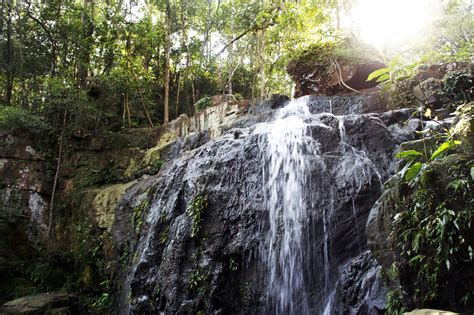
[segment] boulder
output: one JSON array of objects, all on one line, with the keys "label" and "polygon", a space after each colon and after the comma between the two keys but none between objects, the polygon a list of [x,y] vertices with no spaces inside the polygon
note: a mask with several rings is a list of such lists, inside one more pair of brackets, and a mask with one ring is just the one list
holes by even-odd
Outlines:
[{"label": "boulder", "polygon": [[339,306],[337,314],[372,315],[382,314],[386,309],[385,299],[388,290],[385,286],[381,272],[382,270],[372,255],[370,251],[366,251],[346,265],[339,280],[336,290],[336,296],[333,304]]},{"label": "boulder", "polygon": [[30,315],[53,314],[62,315],[75,313],[77,304],[76,297],[70,294],[58,292],[50,292],[48,293],[44,293],[22,297],[4,304],[0,309],[0,314],[26,314]]},{"label": "boulder", "polygon": [[288,96],[279,94],[273,94],[270,96],[271,108],[274,109],[279,108],[284,106],[290,99]]},{"label": "boulder", "polygon": [[443,81],[440,79],[429,78],[418,85],[413,90],[414,94],[418,101],[420,105],[427,105],[435,109],[442,108],[445,103],[450,100],[445,97],[443,89]]},{"label": "boulder", "polygon": [[464,70],[468,70],[469,63],[463,62],[450,62],[448,63],[437,64],[427,65],[423,65],[418,68],[418,72],[414,79],[420,81],[425,80],[431,78],[437,79],[441,79],[449,72]]},{"label": "boulder", "polygon": [[330,44],[312,45],[288,63],[287,71],[295,82],[296,86],[294,97],[298,97],[311,94],[324,95],[346,94],[354,92],[353,90],[362,90],[372,88],[378,84],[375,80],[367,81],[368,75],[374,71],[385,67],[385,64],[379,60],[379,54],[374,48],[354,41],[345,41],[335,46]]}]

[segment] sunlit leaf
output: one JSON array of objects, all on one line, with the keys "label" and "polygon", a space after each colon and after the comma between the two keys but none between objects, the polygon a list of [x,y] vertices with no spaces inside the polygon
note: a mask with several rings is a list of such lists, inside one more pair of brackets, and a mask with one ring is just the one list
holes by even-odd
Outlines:
[{"label": "sunlit leaf", "polygon": [[427,108],[424,114],[424,116],[429,117],[431,118],[432,112],[430,108]]},{"label": "sunlit leaf", "polygon": [[456,141],[447,141],[440,145],[431,156],[431,160],[433,160],[450,149],[456,145],[462,144],[461,143],[461,141],[460,141],[454,140]]},{"label": "sunlit leaf", "polygon": [[396,156],[398,158],[403,158],[412,157],[421,156],[422,154],[421,152],[414,150],[407,150],[397,153]]},{"label": "sunlit leaf", "polygon": [[411,75],[399,75],[401,76],[397,76],[396,80],[398,81],[402,81],[408,79],[412,77]]},{"label": "sunlit leaf", "polygon": [[386,81],[390,78],[390,75],[387,73],[385,74],[384,74],[377,78],[376,82],[380,82],[378,83]]},{"label": "sunlit leaf", "polygon": [[367,81],[370,81],[383,75],[388,73],[390,71],[389,68],[382,68],[380,69],[373,71],[375,72],[370,73],[367,79]]},{"label": "sunlit leaf", "polygon": [[408,168],[405,174],[405,180],[410,181],[411,181],[417,177],[420,172],[422,168],[422,163],[420,162],[416,162]]}]

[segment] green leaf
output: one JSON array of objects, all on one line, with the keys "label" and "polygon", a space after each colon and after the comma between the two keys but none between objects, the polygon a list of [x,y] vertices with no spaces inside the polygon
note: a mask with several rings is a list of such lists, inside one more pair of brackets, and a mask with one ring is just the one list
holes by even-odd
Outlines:
[{"label": "green leaf", "polygon": [[424,155],[420,152],[415,150],[405,150],[407,151],[403,151],[396,154],[396,158],[400,158],[404,159],[408,157],[414,157]]},{"label": "green leaf", "polygon": [[396,77],[396,81],[402,81],[408,79],[412,77],[411,75],[400,75]]},{"label": "green leaf", "polygon": [[474,166],[472,168],[471,166],[470,174],[473,181],[474,179]]},{"label": "green leaf", "polygon": [[417,162],[408,168],[405,174],[405,180],[410,181],[411,181],[417,177],[417,176],[420,172],[422,168],[422,164],[421,162]]},{"label": "green leaf", "polygon": [[387,73],[385,74],[384,74],[377,78],[376,82],[382,82],[387,81],[390,77],[391,76]]},{"label": "green leaf", "polygon": [[367,81],[372,81],[372,80],[390,72],[389,68],[382,68],[380,69],[373,71],[375,72],[370,73],[367,79]]},{"label": "green leaf", "polygon": [[439,156],[440,155],[444,153],[448,150],[457,145],[461,144],[461,141],[447,141],[445,142],[439,146],[431,156],[431,160],[433,160]]}]

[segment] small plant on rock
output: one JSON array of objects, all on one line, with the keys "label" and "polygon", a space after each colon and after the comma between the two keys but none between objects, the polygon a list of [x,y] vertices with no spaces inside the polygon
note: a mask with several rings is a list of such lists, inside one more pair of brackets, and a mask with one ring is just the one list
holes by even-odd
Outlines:
[{"label": "small plant on rock", "polygon": [[187,214],[192,220],[192,222],[191,237],[195,237],[199,234],[201,230],[202,216],[204,212],[207,208],[208,204],[207,196],[203,195],[199,195],[194,198],[194,199],[189,207],[188,206]]},{"label": "small plant on rock", "polygon": [[189,278],[189,288],[193,291],[199,292],[201,293],[205,291],[205,282],[207,281],[207,277],[201,268],[197,268],[190,273]]},{"label": "small plant on rock", "polygon": [[142,217],[143,211],[149,206],[149,202],[146,198],[145,200],[141,202],[138,206],[133,209],[133,212],[131,218],[131,223],[134,228],[135,232],[138,233],[142,227],[143,221]]},{"label": "small plant on rock", "polygon": [[474,101],[474,93],[473,82],[470,74],[465,71],[455,71],[445,75],[443,79],[444,85],[444,94],[451,99],[456,102],[470,101]]}]

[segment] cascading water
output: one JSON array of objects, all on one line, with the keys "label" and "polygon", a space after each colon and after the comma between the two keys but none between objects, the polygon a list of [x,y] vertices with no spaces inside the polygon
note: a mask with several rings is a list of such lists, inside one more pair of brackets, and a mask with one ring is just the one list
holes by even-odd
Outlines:
[{"label": "cascading water", "polygon": [[[311,202],[311,177],[316,167],[320,173],[324,173],[325,163],[319,149],[320,144],[308,132],[308,126],[317,125],[322,128],[330,128],[319,119],[332,116],[336,118],[342,156],[342,167],[348,180],[355,181],[356,193],[361,190],[363,183],[369,182],[373,174],[377,173],[371,161],[361,152],[348,145],[343,117],[330,114],[311,114],[308,107],[309,98],[303,97],[292,101],[277,111],[273,123],[261,125],[257,132],[266,134],[263,158],[263,181],[265,206],[268,211],[269,231],[265,240],[265,245],[261,247],[261,255],[268,269],[268,291],[266,313],[287,314],[301,313],[306,315],[315,311],[310,305],[310,291],[308,287],[310,280],[304,276],[311,272],[310,261],[305,259],[307,244],[310,240],[308,231],[314,215],[322,220],[323,246],[323,257],[324,273],[323,277],[324,314],[330,314],[334,294],[335,284],[330,282],[329,232],[332,213],[331,206],[320,209],[314,209],[314,202]],[[355,211],[354,198],[352,198],[352,208],[356,230],[358,224]]]},{"label": "cascading water", "polygon": [[[122,290],[123,313],[195,313],[199,311],[246,314],[364,314],[355,309],[361,305],[368,307],[371,297],[365,293],[361,299],[351,296],[349,312],[341,306],[339,287],[345,267],[367,250],[364,227],[369,210],[382,191],[380,170],[385,177],[391,170],[394,142],[385,125],[378,116],[353,114],[338,116],[326,112],[309,97],[302,97],[268,115],[263,122],[232,130],[213,140],[198,145],[199,137],[192,137],[178,142],[170,151],[177,155],[157,175],[134,186],[136,191],[123,206],[123,213],[128,214],[145,200],[149,200],[149,209],[134,250],[135,254]],[[201,214],[200,235],[192,237],[191,232],[195,223],[188,213],[196,196],[207,196],[208,206]],[[129,226],[130,218],[124,217],[122,226]],[[360,292],[370,292],[371,287],[363,287]],[[367,282],[356,280],[364,286]]]},{"label": "cascading water", "polygon": [[269,266],[269,292],[267,308],[273,312],[279,314],[300,312],[309,313],[308,299],[303,276],[304,262],[303,235],[305,227],[304,220],[308,219],[305,198],[306,194],[305,187],[308,178],[311,160],[307,156],[318,156],[318,143],[306,134],[306,125],[304,118],[310,116],[305,97],[288,103],[288,105],[277,112],[276,119],[269,127],[267,131],[267,144],[263,170],[264,176],[265,202],[269,212],[270,231],[268,237],[268,252],[263,255]]}]

